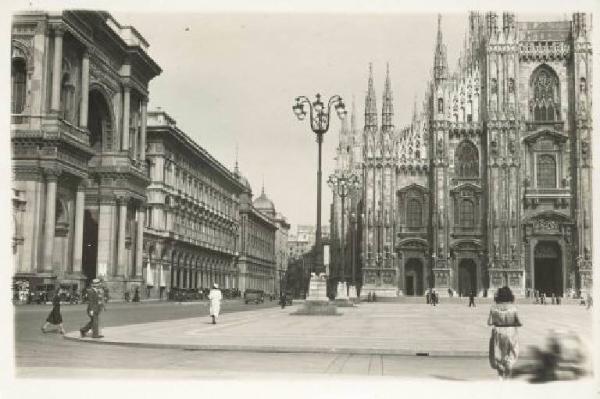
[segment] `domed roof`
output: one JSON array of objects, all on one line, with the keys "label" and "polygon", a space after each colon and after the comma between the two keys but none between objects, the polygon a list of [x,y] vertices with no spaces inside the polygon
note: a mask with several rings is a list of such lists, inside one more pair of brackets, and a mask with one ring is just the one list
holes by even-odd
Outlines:
[{"label": "domed roof", "polygon": [[251,187],[249,181],[243,176],[244,175],[238,174],[237,178],[240,183],[250,191],[251,191]]},{"label": "domed roof", "polygon": [[273,203],[266,195],[264,191],[264,186],[263,188],[260,196],[253,201],[253,206],[258,210],[264,213],[267,213],[274,217],[275,213],[275,207]]},{"label": "domed roof", "polygon": [[239,171],[239,166],[238,168],[237,160],[235,165],[234,172],[235,173],[233,173],[236,178],[247,190],[251,192],[252,191],[251,186],[247,178],[242,175]]}]

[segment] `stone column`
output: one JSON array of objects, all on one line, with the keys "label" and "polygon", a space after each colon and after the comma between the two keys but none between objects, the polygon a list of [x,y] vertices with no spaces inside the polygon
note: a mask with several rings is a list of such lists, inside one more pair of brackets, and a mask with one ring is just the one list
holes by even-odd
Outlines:
[{"label": "stone column", "polygon": [[54,29],[54,55],[53,62],[52,83],[51,110],[56,112],[60,111],[60,102],[62,71],[62,51],[63,43],[64,27],[60,26],[56,26]]},{"label": "stone column", "polygon": [[87,128],[88,122],[88,110],[89,88],[89,51],[86,49],[83,54],[82,61],[82,85],[81,92],[80,111],[80,115],[79,126],[82,128]]},{"label": "stone column", "polygon": [[56,200],[56,196],[58,173],[51,171],[47,171],[46,181],[47,179],[46,188],[46,203],[45,218],[44,241],[43,259],[42,270],[45,271],[52,271],[52,266],[53,248],[55,233],[55,222]]},{"label": "stone column", "polygon": [[116,276],[125,276],[126,274],[127,261],[125,249],[125,241],[126,225],[125,225],[127,214],[127,198],[123,197],[119,197],[118,200],[119,210],[118,233],[118,242],[117,246],[118,250],[117,256],[118,262]]},{"label": "stone column", "polygon": [[145,220],[145,207],[142,203],[138,209],[137,221],[136,238],[136,252],[134,269],[132,275],[132,276],[141,278],[142,274],[143,262],[143,236]]},{"label": "stone column", "polygon": [[126,85],[123,90],[123,103],[122,126],[122,150],[125,151],[129,150],[129,135],[130,125],[129,127],[130,119],[130,87]]},{"label": "stone column", "polygon": [[83,184],[79,184],[77,188],[75,208],[75,222],[74,231],[72,272],[79,275],[82,271],[82,256],[83,234],[84,212],[85,193]]},{"label": "stone column", "polygon": [[147,112],[147,107],[148,99],[144,98],[142,101],[141,116],[141,123],[140,144],[139,142],[140,148],[140,156],[139,158],[141,162],[145,162],[146,139]]}]

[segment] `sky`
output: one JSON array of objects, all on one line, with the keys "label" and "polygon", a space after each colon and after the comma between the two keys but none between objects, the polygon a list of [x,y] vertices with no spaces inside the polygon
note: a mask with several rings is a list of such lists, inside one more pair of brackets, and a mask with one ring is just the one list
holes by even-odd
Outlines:
[{"label": "sky", "polygon": [[[316,190],[317,144],[308,122],[299,122],[291,111],[295,96],[304,95],[311,97],[320,92],[325,98],[338,93],[344,99],[349,112],[354,95],[359,126],[363,124],[364,100],[368,76],[368,65],[372,61],[378,106],[380,110],[386,65],[389,61],[395,109],[395,125],[402,126],[410,121],[415,97],[421,103],[432,66],[437,26],[437,14],[356,15],[332,14],[286,14],[112,13],[121,24],[134,26],[150,44],[148,52],[164,71],[150,83],[150,109],[161,108],[176,120],[178,126],[227,167],[234,168],[237,147],[240,171],[251,183],[255,198],[260,194],[263,182],[266,194],[291,224],[316,224]],[[332,194],[325,182],[334,169],[335,148],[339,135],[340,120],[333,118],[323,146],[323,222],[328,221]],[[465,34],[467,14],[443,15],[442,24],[450,65],[455,64]]]}]

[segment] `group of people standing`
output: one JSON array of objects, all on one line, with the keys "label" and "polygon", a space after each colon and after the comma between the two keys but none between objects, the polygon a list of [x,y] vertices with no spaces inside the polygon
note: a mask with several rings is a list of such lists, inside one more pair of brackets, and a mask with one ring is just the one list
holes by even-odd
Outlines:
[{"label": "group of people standing", "polygon": [[431,305],[433,306],[437,306],[438,303],[439,305],[439,296],[435,289],[429,289],[426,293],[426,303]]}]

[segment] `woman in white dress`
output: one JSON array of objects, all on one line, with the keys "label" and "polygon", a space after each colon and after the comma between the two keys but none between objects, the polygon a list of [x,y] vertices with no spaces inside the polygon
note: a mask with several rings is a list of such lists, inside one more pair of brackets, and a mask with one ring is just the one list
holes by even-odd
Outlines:
[{"label": "woman in white dress", "polygon": [[499,289],[495,297],[496,304],[492,306],[490,312],[487,324],[493,326],[490,340],[489,351],[489,359],[491,367],[497,370],[500,378],[502,379],[511,377],[513,367],[518,358],[519,352],[519,342],[517,329],[523,325],[519,319],[516,307],[514,304],[514,297],[509,287],[506,286]]},{"label": "woman in white dress", "polygon": [[214,283],[212,289],[211,289],[208,297],[210,301],[210,315],[212,318],[212,324],[216,324],[216,320],[218,317],[220,312],[220,308],[222,297],[222,293],[218,288],[218,284]]}]

